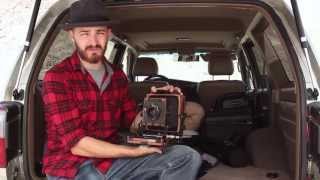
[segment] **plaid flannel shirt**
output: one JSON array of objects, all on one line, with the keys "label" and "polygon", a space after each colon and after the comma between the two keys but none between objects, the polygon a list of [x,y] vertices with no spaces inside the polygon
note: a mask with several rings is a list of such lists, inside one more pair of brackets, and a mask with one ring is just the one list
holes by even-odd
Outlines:
[{"label": "plaid flannel shirt", "polygon": [[[43,161],[43,172],[48,175],[72,178],[77,174],[78,167],[89,158],[73,155],[70,150],[79,140],[85,136],[89,136],[101,140],[116,143],[118,136],[118,129],[121,127],[129,128],[136,115],[136,103],[128,96],[128,81],[126,76],[122,70],[105,61],[105,66],[111,68],[111,72],[106,71],[103,82],[101,87],[106,89],[99,89],[92,77],[81,65],[77,52],[72,55],[55,66],[46,73],[43,83],[43,97],[46,123],[47,143]],[[104,174],[112,164],[113,159],[93,158],[95,166]]]}]

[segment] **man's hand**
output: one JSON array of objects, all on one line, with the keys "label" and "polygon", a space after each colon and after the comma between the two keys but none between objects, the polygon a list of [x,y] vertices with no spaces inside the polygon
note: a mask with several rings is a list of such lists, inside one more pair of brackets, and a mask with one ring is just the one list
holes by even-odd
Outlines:
[{"label": "man's hand", "polygon": [[167,85],[159,88],[157,88],[154,86],[151,87],[151,93],[157,93],[159,91],[166,91],[172,93],[174,93],[183,94],[180,88],[178,87],[176,87],[171,85]]},{"label": "man's hand", "polygon": [[138,157],[147,155],[155,153],[161,154],[162,153],[161,149],[160,149],[156,147],[152,147],[143,145],[139,145],[141,146],[136,147],[135,152],[135,157]]},{"label": "man's hand", "polygon": [[137,133],[139,128],[139,124],[140,124],[143,118],[142,116],[142,112],[140,111],[136,116],[134,120],[131,125],[130,130],[130,132],[135,133]]},{"label": "man's hand", "polygon": [[153,147],[143,146],[130,146],[114,144],[104,141],[97,139],[91,137],[85,136],[74,146],[72,147],[71,152],[74,155],[86,157],[103,158],[113,158],[134,157],[138,157],[147,155],[155,153],[162,153],[162,152],[159,148]]}]

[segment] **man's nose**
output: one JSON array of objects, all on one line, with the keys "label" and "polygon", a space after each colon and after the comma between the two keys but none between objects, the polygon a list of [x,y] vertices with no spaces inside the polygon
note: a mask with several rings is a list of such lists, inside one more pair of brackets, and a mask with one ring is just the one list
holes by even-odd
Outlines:
[{"label": "man's nose", "polygon": [[98,36],[96,35],[92,35],[89,37],[89,41],[90,45],[95,46],[98,44]]}]

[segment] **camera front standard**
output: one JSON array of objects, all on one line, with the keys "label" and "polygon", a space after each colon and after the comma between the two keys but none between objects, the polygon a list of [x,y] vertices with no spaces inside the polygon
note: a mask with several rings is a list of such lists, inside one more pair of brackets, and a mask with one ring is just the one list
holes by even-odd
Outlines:
[{"label": "camera front standard", "polygon": [[143,144],[155,146],[165,146],[169,139],[179,139],[182,137],[183,127],[183,121],[185,117],[184,112],[184,108],[185,98],[182,94],[166,93],[148,93],[145,98],[143,105],[142,114],[143,118],[139,125],[138,136],[127,136],[127,142],[131,144]]}]

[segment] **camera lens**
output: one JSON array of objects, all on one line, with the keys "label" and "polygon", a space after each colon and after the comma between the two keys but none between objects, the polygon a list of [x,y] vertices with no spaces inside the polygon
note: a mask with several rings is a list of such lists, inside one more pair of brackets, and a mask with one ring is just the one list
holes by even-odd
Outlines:
[{"label": "camera lens", "polygon": [[155,120],[159,118],[160,114],[160,109],[157,105],[153,104],[151,104],[150,107],[149,106],[146,110],[146,114],[152,119],[150,120]]}]

